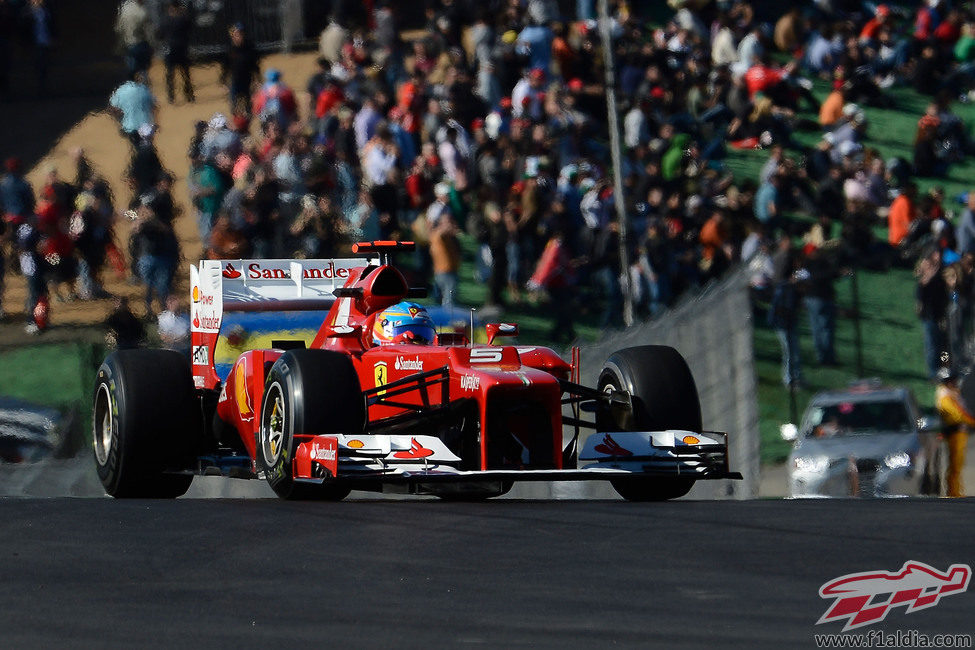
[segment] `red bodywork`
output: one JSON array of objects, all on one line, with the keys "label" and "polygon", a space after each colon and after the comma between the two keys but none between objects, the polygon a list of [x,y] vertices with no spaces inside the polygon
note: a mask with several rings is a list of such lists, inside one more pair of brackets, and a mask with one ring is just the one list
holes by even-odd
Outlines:
[{"label": "red bodywork", "polygon": [[[407,432],[437,435],[443,422],[424,429],[423,413],[463,402],[462,406],[478,413],[480,458],[471,459],[472,469],[514,468],[510,445],[507,454],[491,450],[491,434],[502,429],[525,448],[529,460],[524,466],[562,469],[562,390],[558,380],[568,380],[574,368],[553,351],[543,347],[478,345],[405,345],[373,346],[370,338],[376,316],[383,310],[407,297],[409,290],[403,275],[391,265],[369,266],[353,269],[343,289],[336,291],[337,297],[310,347],[341,352],[349,356],[358,374],[362,391],[380,398],[368,400],[366,433],[372,433],[405,414],[421,414]],[[251,350],[240,355],[223,385],[217,407],[219,418],[236,429],[250,457],[255,458],[255,435],[258,431],[265,379],[273,363],[284,353],[280,350]],[[397,393],[394,404],[384,403],[382,386],[432,371],[443,372],[436,381],[422,381],[415,389]],[[311,462],[299,456],[295,463]]]}]

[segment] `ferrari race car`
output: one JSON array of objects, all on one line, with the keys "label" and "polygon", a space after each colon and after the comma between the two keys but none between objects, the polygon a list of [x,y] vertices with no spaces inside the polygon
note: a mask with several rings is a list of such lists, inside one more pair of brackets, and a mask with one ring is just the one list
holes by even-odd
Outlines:
[{"label": "ferrari race car", "polygon": [[[191,269],[192,359],[169,350],[115,350],[100,367],[94,392],[93,445],[98,474],[108,494],[117,497],[176,497],[185,493],[195,474],[265,479],[280,497],[288,499],[342,499],[353,489],[435,495],[445,498],[478,499],[503,495],[516,480],[608,480],[626,500],[667,500],[685,495],[697,480],[742,477],[729,471],[727,433],[704,432],[695,382],[684,359],[672,347],[644,346],[615,351],[604,364],[595,388],[579,385],[579,349],[573,349],[571,364],[544,346],[496,345],[496,340],[518,334],[516,324],[487,324],[487,344],[472,344],[466,333],[435,331],[419,304],[404,301],[423,293],[409,287],[403,274],[389,262],[390,252],[412,250],[412,243],[370,242],[353,247],[364,259],[204,261]],[[579,446],[581,429],[595,431]]]}]

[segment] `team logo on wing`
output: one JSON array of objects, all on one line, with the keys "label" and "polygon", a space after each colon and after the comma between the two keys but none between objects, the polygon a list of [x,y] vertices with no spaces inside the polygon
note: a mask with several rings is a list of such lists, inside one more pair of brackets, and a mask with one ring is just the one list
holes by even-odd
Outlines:
[{"label": "team logo on wing", "polygon": [[401,459],[421,459],[429,457],[435,453],[435,450],[423,447],[421,443],[418,442],[416,438],[412,438],[410,450],[398,451],[393,454],[394,458]]},{"label": "team logo on wing", "polygon": [[621,457],[632,456],[633,452],[621,446],[608,434],[604,434],[604,438],[602,442],[593,447],[594,451],[607,455]]},{"label": "team logo on wing", "polygon": [[222,272],[223,278],[234,279],[241,277],[241,272],[237,270],[228,262]]},{"label": "team logo on wing", "polygon": [[920,562],[907,561],[899,572],[874,571],[844,575],[822,585],[818,594],[824,599],[836,598],[833,604],[822,616],[816,624],[845,620],[844,631],[876,623],[885,619],[890,610],[895,607],[906,606],[906,614],[937,605],[943,596],[959,594],[967,590],[971,575],[970,565],[954,564],[944,573]]}]

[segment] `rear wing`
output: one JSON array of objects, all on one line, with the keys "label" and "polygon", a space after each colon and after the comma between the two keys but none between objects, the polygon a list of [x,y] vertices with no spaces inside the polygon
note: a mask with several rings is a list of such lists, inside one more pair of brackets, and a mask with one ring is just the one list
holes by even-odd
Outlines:
[{"label": "rear wing", "polygon": [[[191,291],[191,306],[190,310],[193,376],[197,388],[214,388],[221,380],[216,361],[217,344],[222,331],[228,330],[228,320],[245,321],[249,318],[242,314],[258,312],[263,315],[262,326],[277,313],[284,317],[290,312],[327,312],[335,300],[335,290],[345,285],[353,270],[367,265],[368,259],[355,259],[277,260],[261,259],[239,260],[206,260],[190,267]],[[233,313],[242,313],[231,319]]]}]

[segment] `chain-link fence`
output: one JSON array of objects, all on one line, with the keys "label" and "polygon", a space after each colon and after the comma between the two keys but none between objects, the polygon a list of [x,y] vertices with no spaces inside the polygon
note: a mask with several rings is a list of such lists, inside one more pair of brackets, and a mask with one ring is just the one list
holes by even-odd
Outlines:
[{"label": "chain-link fence", "polygon": [[[193,20],[193,28],[190,34],[190,52],[193,57],[210,57],[224,53],[229,43],[228,27],[240,23],[256,49],[263,52],[280,50],[289,51],[293,46],[306,42],[308,38],[317,38],[317,33],[306,32],[306,5],[316,5],[308,0],[190,0],[187,5]],[[147,4],[152,21],[157,26],[161,24],[169,5],[169,0],[150,0]],[[313,10],[311,14],[315,16],[319,13]]]}]

